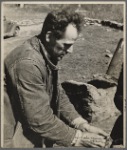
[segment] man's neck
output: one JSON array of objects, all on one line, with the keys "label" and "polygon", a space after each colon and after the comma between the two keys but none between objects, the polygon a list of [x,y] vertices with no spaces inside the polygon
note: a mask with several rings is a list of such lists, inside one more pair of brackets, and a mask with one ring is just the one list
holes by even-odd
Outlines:
[{"label": "man's neck", "polygon": [[44,57],[50,65],[51,66],[53,70],[59,70],[59,66],[57,66],[58,61],[52,60],[47,50],[46,49],[46,48],[43,42],[39,39],[39,43],[40,41],[42,52],[43,50]]},{"label": "man's neck", "polygon": [[44,45],[47,55],[47,56],[54,65],[57,65],[58,63],[58,61],[56,59],[52,58],[49,52],[48,43],[46,43],[42,41],[43,46]]}]

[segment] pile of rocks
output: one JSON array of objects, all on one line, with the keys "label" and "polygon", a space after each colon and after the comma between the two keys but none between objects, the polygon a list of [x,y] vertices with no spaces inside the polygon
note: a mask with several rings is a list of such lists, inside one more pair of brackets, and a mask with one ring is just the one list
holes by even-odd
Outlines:
[{"label": "pile of rocks", "polygon": [[94,19],[85,17],[84,20],[84,26],[91,25],[95,25],[102,26],[100,25],[107,26],[108,26],[112,28],[117,29],[123,30],[123,23],[119,23],[115,21],[105,20]]},{"label": "pile of rocks", "polygon": [[38,24],[42,24],[44,21],[44,19],[34,19],[32,20],[29,19],[25,20],[18,21],[14,20],[10,20],[14,22],[15,22],[20,26],[28,26]]},{"label": "pile of rocks", "polygon": [[85,17],[84,20],[84,25],[99,25],[100,24],[101,26],[101,20],[98,19],[94,19]]},{"label": "pile of rocks", "polygon": [[[95,25],[99,26],[103,25],[104,26],[108,26],[115,29],[123,30],[123,23],[119,23],[115,21],[105,20],[96,19],[85,17],[84,20],[84,26],[91,25]],[[12,20],[11,21],[15,22],[20,26],[28,26],[38,24],[42,24],[44,22],[44,18],[43,20],[41,19],[34,19],[32,20],[29,19],[20,21]]]},{"label": "pile of rocks", "polygon": [[115,21],[106,20],[102,20],[101,23],[103,26],[107,26],[117,29],[123,30],[123,23],[119,23]]},{"label": "pile of rocks", "polygon": [[[69,98],[71,102],[79,113],[85,119],[90,123],[94,123],[93,124],[97,122],[103,121],[112,117],[113,115],[113,117],[117,114],[119,114],[119,112],[114,103],[114,96],[116,92],[116,84],[113,80],[105,75],[98,78],[92,80],[86,83],[73,81],[72,80],[66,81],[62,83],[62,86]],[[114,123],[113,121],[110,127],[110,132],[112,128]]]}]

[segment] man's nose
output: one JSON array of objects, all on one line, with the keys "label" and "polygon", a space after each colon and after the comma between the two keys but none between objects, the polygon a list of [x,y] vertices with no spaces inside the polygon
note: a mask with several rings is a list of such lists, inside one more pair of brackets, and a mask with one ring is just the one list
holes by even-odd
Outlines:
[{"label": "man's nose", "polygon": [[71,47],[67,49],[67,53],[72,53],[73,51],[73,46],[71,46]]}]

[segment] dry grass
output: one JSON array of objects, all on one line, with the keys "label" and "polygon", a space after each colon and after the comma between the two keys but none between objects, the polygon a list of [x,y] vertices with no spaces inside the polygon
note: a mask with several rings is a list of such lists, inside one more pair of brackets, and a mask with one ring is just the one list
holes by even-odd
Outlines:
[{"label": "dry grass", "polygon": [[[74,4],[68,5],[69,4],[64,5],[58,4],[42,5],[38,4],[34,5],[31,4],[27,5],[26,4],[24,8],[15,7],[17,6],[10,4],[12,5],[4,5],[4,15],[8,16],[6,17],[13,20],[33,19],[44,18],[47,13],[48,12],[54,9],[61,9],[63,8],[70,9],[70,8],[75,10],[78,9],[78,5]],[[80,9],[83,13],[84,16],[92,18],[101,19],[107,19],[120,22],[123,22],[123,5],[121,4],[83,4]]]},{"label": "dry grass", "polygon": [[60,62],[62,66],[62,70],[60,71],[61,79],[62,81],[67,80],[73,79],[73,80],[85,82],[89,80],[93,77],[94,74],[99,73],[106,73],[108,66],[110,62],[111,58],[105,56],[106,52],[106,50],[110,50],[113,54],[115,50],[118,43],[119,39],[123,37],[123,32],[112,29],[108,30],[110,29],[108,27],[96,26],[87,26],[83,28],[82,33],[82,37],[75,43],[74,48],[74,52],[71,54],[69,54]]},{"label": "dry grass", "polygon": [[[60,72],[62,81],[68,79],[72,79],[70,78],[77,80],[85,81],[91,78],[93,74],[98,73],[105,73],[107,69],[107,67],[110,61],[110,58],[105,58],[105,53],[106,49],[111,50],[112,54],[113,53],[115,49],[120,38],[123,37],[123,32],[108,28],[108,27],[89,26],[83,28],[82,33],[83,37],[79,39],[75,45],[74,51],[75,52],[71,55],[66,56],[61,63],[63,69]],[[14,20],[35,19],[42,18],[43,20],[48,11],[55,8],[62,8],[66,6],[67,5],[26,5],[25,8],[18,8],[13,5],[11,6],[6,6],[4,12],[7,17]],[[120,14],[122,13],[122,5],[83,5],[82,8],[86,10],[86,12],[90,15],[87,17],[93,17],[94,16],[98,18],[103,16],[103,18],[108,19],[113,18],[117,20],[117,17],[119,17],[119,21],[122,20],[122,14],[120,18]],[[33,35],[34,35],[34,31],[32,31],[32,26],[31,29],[27,29],[24,34],[28,36]],[[72,8],[75,9],[78,7],[75,5],[71,5]],[[27,35],[27,30],[30,30],[28,34]],[[19,42],[20,44],[20,39],[21,37],[19,37]],[[39,31],[41,30],[37,28],[38,32]],[[103,12],[101,13],[96,13],[98,12]],[[68,5],[69,8],[71,6],[69,5]],[[23,34],[22,36],[23,39]],[[71,76],[69,75],[72,74]]]},{"label": "dry grass", "polygon": [[91,18],[101,19],[101,20],[105,19],[121,22],[123,22],[123,5],[121,4],[122,5],[118,4],[120,5],[116,4],[102,4],[96,5],[98,4],[94,4],[92,5],[84,5],[83,8],[87,11],[86,16],[90,17]]},{"label": "dry grass", "polygon": [[40,18],[44,19],[47,13],[47,11],[45,7],[41,7],[41,8],[29,6],[29,7],[20,8],[13,5],[12,6],[8,5],[10,6],[5,6],[4,9],[4,15],[5,15],[7,19],[11,20],[22,21],[20,20],[25,20],[30,19],[28,20],[38,19],[42,19]]},{"label": "dry grass", "polygon": [[[80,37],[78,41],[75,43],[74,47],[74,51],[73,53],[66,56],[63,59],[60,63],[62,69],[61,69],[59,73],[61,82],[67,80],[74,80],[84,82],[86,82],[91,79],[94,74],[99,73],[105,73],[108,67],[109,61],[110,63],[111,58],[105,57],[106,51],[106,50],[110,50],[113,54],[115,50],[118,42],[121,37],[123,37],[123,33],[124,32],[113,29],[108,28],[110,27],[96,26],[85,26],[87,27],[83,27],[82,33],[82,37]],[[5,7],[5,9],[4,13],[7,17],[8,18],[13,20],[36,19],[40,18],[44,19],[45,15],[49,11],[48,7],[43,7],[46,9],[42,9],[42,6],[32,8],[33,7],[29,5],[30,9],[26,8],[21,9],[9,6]],[[89,17],[101,19],[108,19],[115,20],[121,22],[123,18],[122,11],[121,6],[116,7],[115,5],[108,7],[107,5],[106,7],[97,5],[99,6],[98,7],[94,5],[88,6],[89,5],[84,5],[84,9],[85,9],[88,15],[87,17]],[[15,47],[20,44],[28,38],[27,36],[31,37],[31,36],[35,35],[35,30],[37,31],[36,34],[40,32],[40,28],[35,26],[33,31],[32,27],[24,31],[19,37],[15,37],[8,39],[7,38],[4,42],[4,53],[6,54]],[[97,123],[97,126],[102,128],[106,131],[107,131],[109,127],[116,118],[112,117],[112,118],[108,120],[103,122]]]}]

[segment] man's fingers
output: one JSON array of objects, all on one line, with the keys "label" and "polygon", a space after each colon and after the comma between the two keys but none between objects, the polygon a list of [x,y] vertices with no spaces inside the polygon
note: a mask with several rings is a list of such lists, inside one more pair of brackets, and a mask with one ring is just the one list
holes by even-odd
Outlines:
[{"label": "man's fingers", "polygon": [[98,148],[102,147],[95,144],[90,144],[92,143],[88,144],[86,146],[86,144],[82,146],[89,148]]},{"label": "man's fingers", "polygon": [[106,137],[109,136],[107,133],[100,129],[96,130],[99,132],[97,133]]},{"label": "man's fingers", "polygon": [[102,130],[99,132],[99,134],[104,136],[107,137],[110,135],[108,134]]},{"label": "man's fingers", "polygon": [[97,146],[98,147],[105,147],[106,140],[104,139],[98,138],[93,140],[93,144]]},{"label": "man's fingers", "polygon": [[100,143],[102,142],[96,144],[93,146],[104,148],[105,147],[105,143]]},{"label": "man's fingers", "polygon": [[[87,147],[96,147],[94,148],[98,147],[97,148],[101,147],[104,148],[105,146],[106,140],[99,138],[101,139],[97,138],[98,139],[94,138],[92,140],[92,138],[89,140],[85,140],[84,146]],[[87,143],[87,144],[86,145],[86,143]]]},{"label": "man's fingers", "polygon": [[84,132],[87,131],[88,132],[95,133],[101,135],[105,137],[110,136],[108,134],[101,129],[90,125],[88,124],[83,124],[79,126],[80,130]]},{"label": "man's fingers", "polygon": [[101,140],[97,142],[96,145],[101,147],[105,147],[106,140]]},{"label": "man's fingers", "polygon": [[105,147],[106,139],[104,138],[105,137],[94,133],[86,132],[85,132],[82,138],[84,139],[82,139],[84,146],[88,147],[86,146],[91,147],[96,147],[94,146],[99,147]]},{"label": "man's fingers", "polygon": [[89,127],[89,132],[96,133],[103,136],[107,137],[109,135],[107,133],[100,129],[96,127],[92,126]]},{"label": "man's fingers", "polygon": [[104,148],[105,147],[105,143],[99,142],[97,143],[93,143],[92,147],[97,148]]}]

